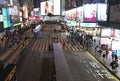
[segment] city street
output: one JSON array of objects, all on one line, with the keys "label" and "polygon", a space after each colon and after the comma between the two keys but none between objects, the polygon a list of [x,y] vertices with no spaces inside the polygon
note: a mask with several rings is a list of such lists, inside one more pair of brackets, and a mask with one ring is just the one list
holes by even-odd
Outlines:
[{"label": "city street", "polygon": [[72,73],[73,81],[116,81],[114,77],[110,74],[110,71],[109,73],[107,69],[106,69],[99,63],[94,59],[95,58],[90,55],[86,53],[88,52],[78,51],[64,51],[65,56],[69,67],[70,69],[71,75]]},{"label": "city street", "polygon": [[[17,64],[17,77],[18,81],[56,81],[56,75],[54,55],[53,51],[49,51],[48,48],[50,44],[52,46],[54,41],[53,36],[52,38],[53,33],[45,31],[42,31],[42,36],[40,36],[36,38],[31,39],[30,43],[29,44],[26,48],[24,52],[22,53],[24,53],[21,57]],[[70,73],[72,76],[73,81],[118,81],[106,68],[102,65],[92,56],[86,51],[82,51],[81,47],[77,45],[73,45],[73,44],[68,42],[68,39],[65,38],[64,34],[60,34],[59,32],[58,37],[58,43],[59,41],[61,45],[65,44],[64,48],[63,46],[63,51],[65,58],[64,60],[66,60],[68,66],[70,71]]]}]

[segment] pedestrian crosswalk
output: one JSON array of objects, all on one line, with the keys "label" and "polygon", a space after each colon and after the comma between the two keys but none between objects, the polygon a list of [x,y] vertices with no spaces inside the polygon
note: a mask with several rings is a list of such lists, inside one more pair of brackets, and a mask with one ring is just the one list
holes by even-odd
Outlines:
[{"label": "pedestrian crosswalk", "polygon": [[73,44],[68,40],[64,38],[60,38],[59,41],[63,46],[64,51],[65,50],[67,50],[72,51],[70,50],[74,51],[77,51],[82,50],[80,46],[78,45]]},{"label": "pedestrian crosswalk", "polygon": [[[43,39],[36,39],[36,40],[33,45],[32,47],[32,51],[44,51],[48,50],[49,43],[51,46],[52,47],[54,40],[55,39],[49,38],[45,38]],[[63,50],[70,51],[80,51],[81,49],[81,47],[77,45],[75,45],[69,42],[67,39],[63,38],[59,38],[58,40],[61,44],[63,48]]]}]

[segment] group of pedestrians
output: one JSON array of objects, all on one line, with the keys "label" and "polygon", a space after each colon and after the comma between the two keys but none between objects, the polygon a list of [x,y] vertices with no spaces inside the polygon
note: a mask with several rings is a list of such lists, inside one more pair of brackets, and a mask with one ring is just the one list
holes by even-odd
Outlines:
[{"label": "group of pedestrians", "polygon": [[[95,49],[95,55],[103,58],[103,62],[105,58],[108,59],[108,55],[109,54],[111,53],[110,52],[107,47],[108,46],[96,46]],[[116,71],[116,68],[119,66],[118,61],[118,57],[116,53],[115,53],[113,49],[111,55],[110,55],[109,56],[111,56],[112,60],[110,63],[110,65],[113,71]]]},{"label": "group of pedestrians", "polygon": [[30,28],[28,27],[21,28],[19,27],[17,28],[15,28],[14,31],[10,31],[13,29],[9,29],[5,31],[5,35],[1,36],[0,41],[0,49],[3,49],[10,48],[15,44],[19,44],[19,42],[23,39],[25,39],[22,37],[26,35],[22,35]]}]

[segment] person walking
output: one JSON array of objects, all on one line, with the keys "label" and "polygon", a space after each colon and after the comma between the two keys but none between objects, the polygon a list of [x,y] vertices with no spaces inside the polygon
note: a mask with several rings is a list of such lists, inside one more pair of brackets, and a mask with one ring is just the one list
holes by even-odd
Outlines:
[{"label": "person walking", "polygon": [[109,52],[107,48],[106,50],[106,58],[108,58],[108,57]]},{"label": "person walking", "polygon": [[115,55],[115,61],[119,60],[118,59],[118,57],[116,53]]},{"label": "person walking", "polygon": [[118,70],[116,68],[119,66],[117,60],[116,62],[115,60],[111,62],[110,65],[112,69],[112,71],[116,72]]},{"label": "person walking", "polygon": [[115,54],[113,50],[111,55],[112,57],[112,62],[114,60],[115,56]]},{"label": "person walking", "polygon": [[65,47],[65,41],[63,44],[63,47]]},{"label": "person walking", "polygon": [[51,48],[51,44],[49,43],[48,48],[50,54]]}]

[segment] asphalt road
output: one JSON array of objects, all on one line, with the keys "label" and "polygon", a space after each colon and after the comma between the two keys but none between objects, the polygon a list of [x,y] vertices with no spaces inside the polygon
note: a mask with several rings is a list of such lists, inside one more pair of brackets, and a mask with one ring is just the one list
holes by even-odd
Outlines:
[{"label": "asphalt road", "polygon": [[[47,31],[43,33],[41,37],[37,38],[31,40],[29,44],[21,56],[21,57],[17,64],[17,80],[20,81],[56,81],[55,76],[55,72],[54,57],[53,52],[49,52],[48,49],[49,42],[52,46],[53,40],[52,38],[48,38],[52,36],[52,33],[45,34],[49,31]],[[90,55],[87,53],[79,50],[77,46],[73,45],[67,44],[67,40],[61,36],[62,37],[58,40],[63,44],[64,43],[66,43],[66,45],[64,49],[64,52],[68,66],[69,66],[70,72],[74,81],[117,81],[115,77],[110,74],[110,72],[108,72],[106,68],[105,68]]]},{"label": "asphalt road", "polygon": [[53,53],[51,50],[49,53],[48,48],[49,42],[52,46],[53,39],[52,41],[52,38],[35,38],[31,40],[29,44],[24,51],[17,64],[17,80],[20,81],[55,81],[55,76],[54,78],[55,73],[54,62],[53,57],[54,59],[53,54]]},{"label": "asphalt road", "polygon": [[64,52],[69,68],[72,75],[73,81],[116,81],[115,77],[111,75],[111,73],[99,63],[90,55],[86,52],[80,51],[64,51]]}]

